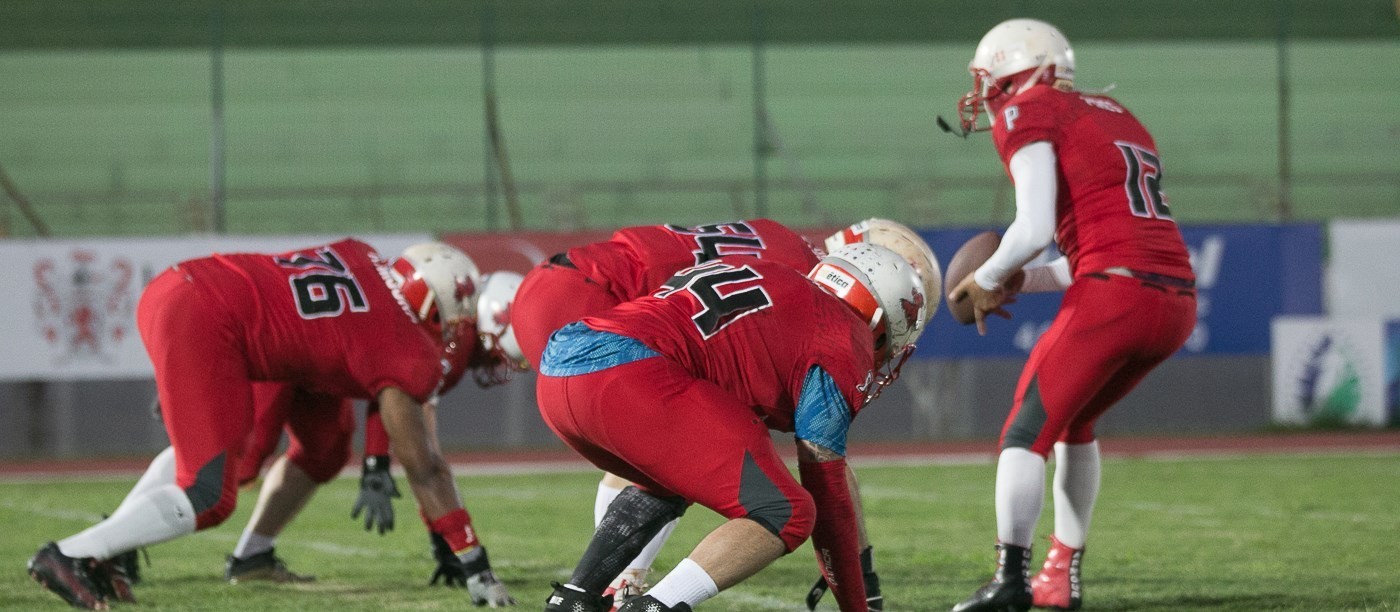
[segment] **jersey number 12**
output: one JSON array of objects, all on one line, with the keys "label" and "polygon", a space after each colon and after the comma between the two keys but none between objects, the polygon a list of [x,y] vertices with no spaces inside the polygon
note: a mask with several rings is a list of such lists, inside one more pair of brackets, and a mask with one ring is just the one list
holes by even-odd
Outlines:
[{"label": "jersey number 12", "polygon": [[1127,169],[1125,181],[1126,195],[1132,215],[1140,217],[1173,221],[1168,204],[1160,185],[1162,174],[1160,159],[1155,152],[1135,144],[1116,140],[1115,144],[1123,155]]}]

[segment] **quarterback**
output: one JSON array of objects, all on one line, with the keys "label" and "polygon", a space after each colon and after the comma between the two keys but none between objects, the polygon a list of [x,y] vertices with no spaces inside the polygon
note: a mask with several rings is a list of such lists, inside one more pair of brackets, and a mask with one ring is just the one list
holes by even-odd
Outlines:
[{"label": "quarterback", "polygon": [[[1196,307],[1193,275],[1185,246],[1162,187],[1163,163],[1152,136],[1119,101],[1074,88],[1075,55],[1064,35],[1051,24],[1030,19],[1013,19],[994,26],[981,40],[969,65],[975,84],[958,105],[963,134],[986,129],[978,120],[985,111],[997,150],[1015,187],[1016,215],[996,250],[985,263],[964,278],[951,279],[950,301],[970,299],[979,331],[985,330],[986,314],[998,312],[1011,296],[1003,283],[1054,241],[1065,256],[1045,266],[1028,270],[1021,291],[1066,290],[1061,307],[1049,329],[1036,343],[1021,374],[1001,436],[995,492],[999,562],[994,578],[954,608],[956,612],[1026,610],[1031,606],[1073,610],[1082,604],[1080,565],[1099,485],[1100,459],[1094,428],[1099,417],[1134,388],[1151,370],[1181,348],[1194,327]],[[1052,452],[1057,456],[1053,487],[1055,529],[1044,565],[1032,581],[1029,575],[1032,538],[1044,501],[1046,460]]]}]

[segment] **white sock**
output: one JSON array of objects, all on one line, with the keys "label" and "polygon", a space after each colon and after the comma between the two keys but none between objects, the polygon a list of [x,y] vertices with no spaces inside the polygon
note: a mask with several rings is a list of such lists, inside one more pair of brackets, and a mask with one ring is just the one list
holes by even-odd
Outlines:
[{"label": "white sock", "polygon": [[102,560],[144,546],[148,546],[193,533],[196,525],[195,512],[186,494],[176,485],[167,483],[125,501],[111,517],[85,530],[58,543],[61,552],[71,557],[91,557]]},{"label": "white sock", "polygon": [[1053,482],[1055,536],[1062,543],[1074,549],[1083,549],[1087,537],[1092,513],[1100,487],[1101,465],[1099,444],[1095,441],[1087,444],[1070,445],[1062,443],[1055,444],[1056,465]]},{"label": "white sock", "polygon": [[1030,548],[1032,544],[1035,528],[1043,506],[1045,489],[1045,460],[1039,455],[1025,448],[1007,448],[999,455],[995,489],[995,503],[997,519],[997,532],[1000,543]]},{"label": "white sock", "polygon": [[124,499],[118,509],[143,494],[161,485],[172,484],[176,483],[175,470],[175,461],[173,447],[168,446],[153,459],[146,470]]},{"label": "white sock", "polygon": [[621,493],[623,489],[612,487],[600,481],[595,499],[595,506],[594,510],[595,520],[595,528],[600,524],[608,509],[613,500]]},{"label": "white sock", "polygon": [[654,587],[646,593],[670,608],[682,602],[686,603],[693,608],[702,602],[718,594],[718,586],[706,571],[690,559],[684,559]]},{"label": "white sock", "polygon": [[233,552],[233,556],[239,559],[243,559],[272,550],[275,546],[276,536],[268,536],[256,533],[250,529],[245,529]]}]

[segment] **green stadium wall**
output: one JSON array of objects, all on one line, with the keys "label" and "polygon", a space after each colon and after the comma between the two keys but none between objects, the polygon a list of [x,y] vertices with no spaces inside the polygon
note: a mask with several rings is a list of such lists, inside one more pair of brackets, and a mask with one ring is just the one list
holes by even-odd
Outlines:
[{"label": "green stadium wall", "polygon": [[[820,225],[873,215],[891,216],[922,227],[1009,221],[1007,183],[987,137],[958,140],[936,130],[934,115],[948,115],[971,81],[964,70],[973,42],[952,43],[771,44],[763,47],[762,97],[771,126],[764,209],[755,197],[755,55],[749,44],[660,45],[502,45],[491,56],[500,123],[526,229],[606,227],[637,222],[694,222],[763,213],[796,225]],[[227,231],[252,233],[482,230],[504,228],[503,196],[490,193],[483,92],[484,53],[474,46],[230,47],[223,55]],[[59,235],[163,234],[207,229],[212,129],[210,51],[172,46],[153,48],[14,48],[0,53],[0,163]],[[1081,88],[1117,87],[1112,92],[1153,130],[1166,165],[1165,186],[1178,218],[1185,222],[1272,220],[1279,218],[1279,48],[1273,40],[1126,41],[1090,39],[1076,45]],[[1400,41],[1392,39],[1299,39],[1286,45],[1292,217],[1298,219],[1400,214]],[[33,234],[8,199],[0,198],[0,221],[11,236]]]}]

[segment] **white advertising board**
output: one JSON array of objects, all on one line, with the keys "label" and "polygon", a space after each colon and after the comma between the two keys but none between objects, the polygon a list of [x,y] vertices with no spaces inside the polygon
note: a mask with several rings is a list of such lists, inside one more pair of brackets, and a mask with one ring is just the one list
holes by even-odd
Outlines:
[{"label": "white advertising board", "polygon": [[1367,317],[1400,318],[1400,220],[1334,220],[1328,224],[1329,262],[1327,268],[1326,312],[1335,317]]},{"label": "white advertising board", "polygon": [[1273,414],[1275,422],[1288,425],[1357,425],[1384,426],[1388,422],[1390,400],[1387,387],[1386,320],[1374,317],[1337,318],[1302,316],[1275,317],[1272,323]]},{"label": "white advertising board", "polygon": [[[0,327],[0,380],[63,380],[144,378],[152,375],[152,369],[135,326],[135,307],[145,284],[158,273],[176,262],[217,252],[282,252],[339,240],[344,236],[312,235],[278,236],[208,236],[157,238],[108,238],[0,241],[0,260],[7,264],[0,268],[0,311],[7,319]],[[358,236],[384,254],[395,254],[412,244],[433,239],[425,234]]]}]

